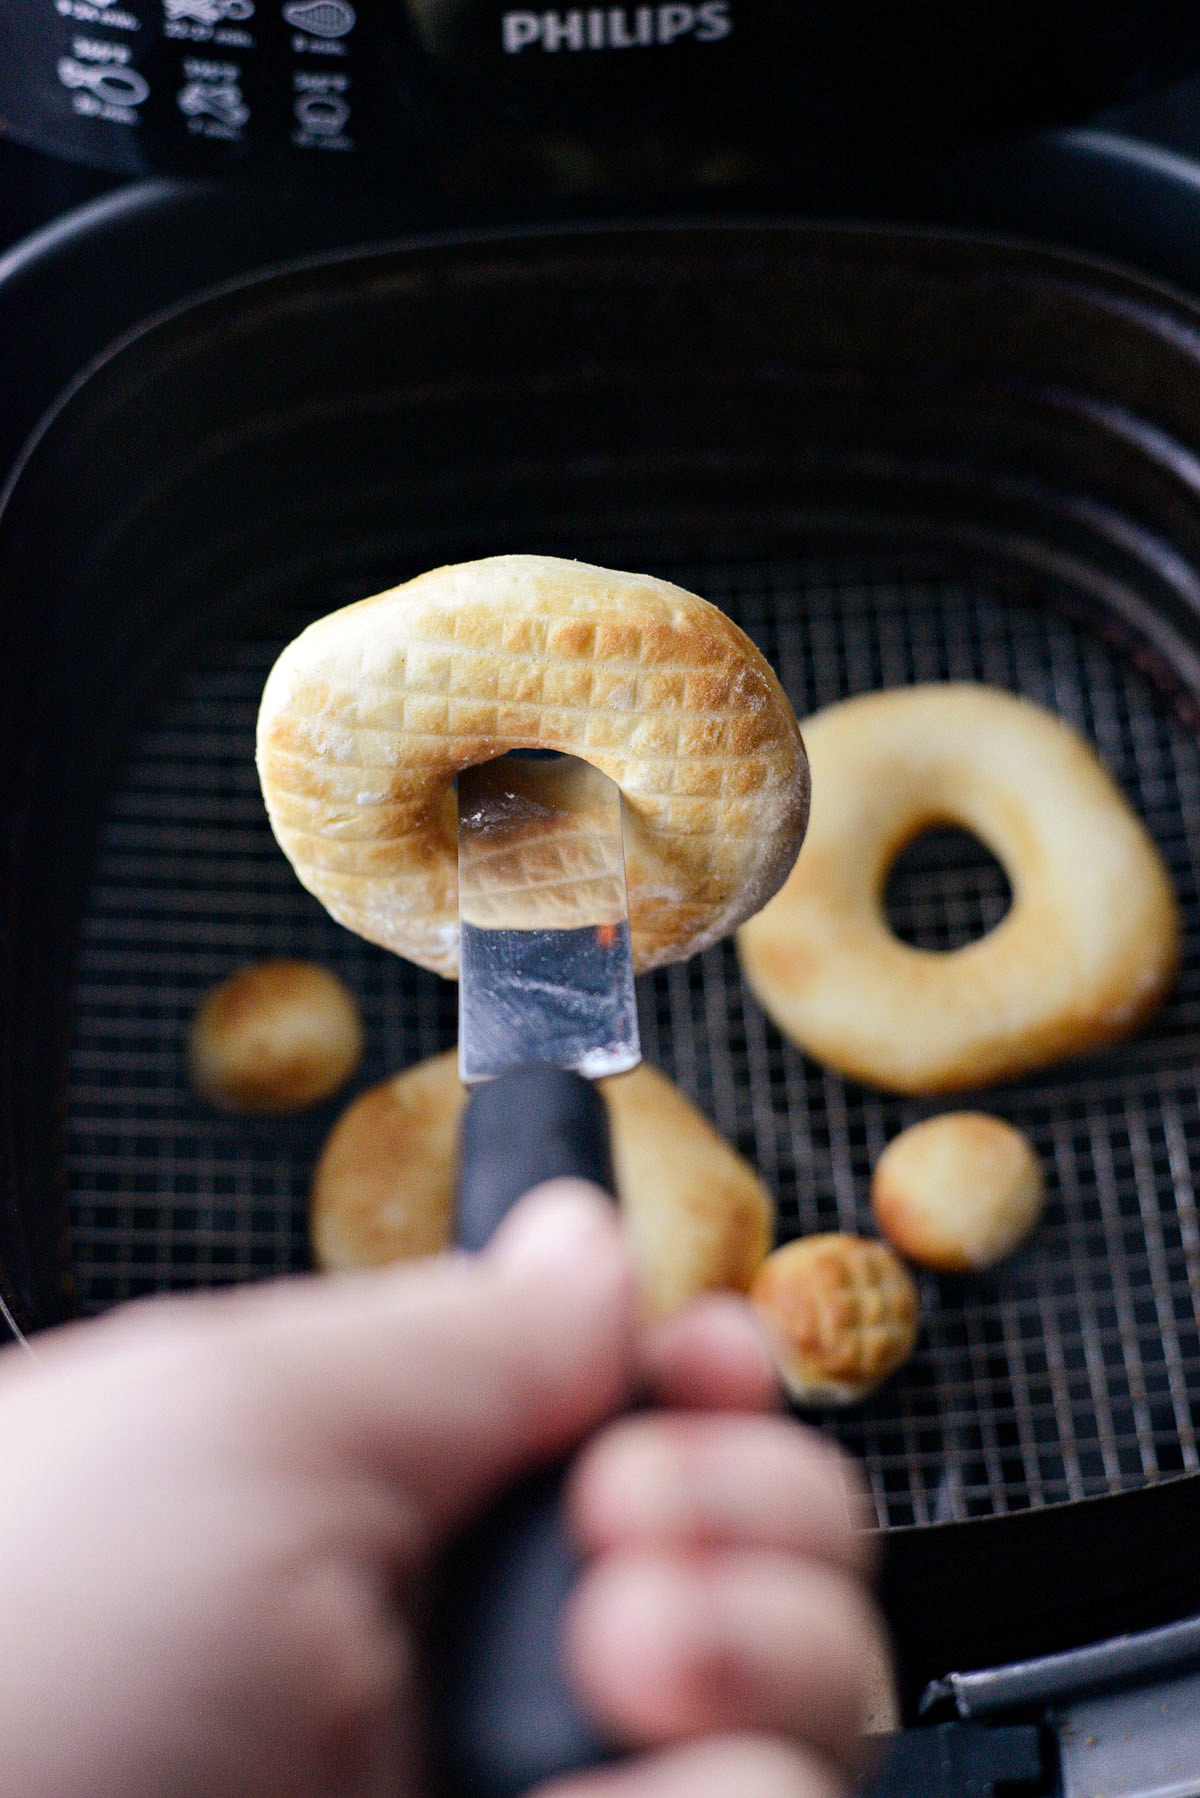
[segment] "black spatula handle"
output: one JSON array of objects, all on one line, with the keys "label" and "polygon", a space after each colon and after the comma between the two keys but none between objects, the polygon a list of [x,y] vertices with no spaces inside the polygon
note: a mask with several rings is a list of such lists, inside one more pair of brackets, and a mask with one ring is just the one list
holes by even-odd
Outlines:
[{"label": "black spatula handle", "polygon": [[[547,1778],[603,1760],[608,1752],[570,1693],[561,1663],[561,1619],[576,1570],[560,1514],[562,1469],[552,1469],[519,1486],[481,1520],[452,1555],[438,1610],[443,1620],[437,1670],[438,1749],[445,1788],[457,1798],[508,1798]],[[462,1129],[459,1192],[459,1242],[470,1250],[483,1247],[517,1198],[546,1179],[579,1176],[612,1191],[613,1183],[606,1106],[594,1086],[574,1073],[533,1065],[477,1087],[471,1093]]]},{"label": "black spatula handle", "polygon": [[472,1088],[461,1128],[457,1228],[459,1245],[474,1250],[484,1247],[516,1200],[535,1186],[556,1177],[576,1177],[589,1180],[611,1193],[614,1185],[606,1105],[595,1086],[577,1073],[546,1065],[530,1065]]}]

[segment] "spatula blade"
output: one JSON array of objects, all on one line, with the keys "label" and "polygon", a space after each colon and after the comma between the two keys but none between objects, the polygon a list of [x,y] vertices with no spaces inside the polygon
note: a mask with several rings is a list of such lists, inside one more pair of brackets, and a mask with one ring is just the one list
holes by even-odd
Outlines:
[{"label": "spatula blade", "polygon": [[461,1078],[469,1084],[541,1062],[596,1078],[632,1068],[640,1059],[622,835],[622,799],[616,784],[590,765],[564,755],[547,760],[510,755],[460,773],[457,782],[460,932],[459,1044]]}]

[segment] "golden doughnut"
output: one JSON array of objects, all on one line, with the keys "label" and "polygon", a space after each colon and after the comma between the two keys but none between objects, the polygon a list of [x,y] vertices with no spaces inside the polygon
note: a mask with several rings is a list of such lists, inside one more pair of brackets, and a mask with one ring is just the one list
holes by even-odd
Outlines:
[{"label": "golden doughnut", "polygon": [[[1088,745],[1057,717],[1007,692],[971,684],[931,684],[858,696],[817,713],[804,725],[815,796],[808,838],[795,870],[777,897],[738,934],[743,969],[760,1002],[782,1031],[821,1062],[876,1087],[911,1094],[949,1092],[1007,1078],[1129,1035],[1163,999],[1179,962],[1180,924],[1170,879],[1152,840]],[[883,900],[889,871],[905,846],[929,828],[948,823],[973,832],[1002,863],[1012,889],[1012,908],[983,938],[950,952],[927,951],[901,943],[888,926]]]},{"label": "golden doughnut", "polygon": [[749,639],[716,608],[666,581],[540,556],[502,556],[433,571],[315,622],[281,654],[266,683],[258,724],[258,766],[272,828],[301,881],[339,921],[360,935],[439,973],[454,976],[458,967],[455,774],[515,748],[543,747],[575,755],[612,777],[623,792],[632,959],[639,972],[692,954],[729,933],[778,889],[797,855],[807,815],[807,766],[798,726],[775,675]]},{"label": "golden doughnut", "polygon": [[1045,1191],[1041,1165],[1027,1136],[1005,1121],[982,1113],[958,1112],[938,1116],[912,1126],[891,1141],[875,1166],[871,1186],[872,1211],[878,1228],[906,1259],[947,1273],[986,1269],[1012,1253],[1037,1225],[1044,1209]]},{"label": "golden doughnut", "polygon": [[[645,1065],[601,1083],[611,1118],[615,1171],[623,1215],[642,1274],[649,1310],[663,1314],[700,1292],[719,1289],[746,1290],[772,1242],[774,1207],[758,1177],[664,1075]],[[330,1270],[367,1267],[443,1249],[452,1238],[459,1123],[465,1099],[454,1052],[424,1062],[368,1090],[352,1103],[332,1130],[317,1164],[312,1185],[311,1236],[315,1263]]]},{"label": "golden doughnut", "polygon": [[829,1233],[793,1240],[766,1258],[756,1274],[750,1296],[775,1351],[779,1373],[791,1397],[800,1405],[843,1406],[861,1401],[910,1358],[919,1330],[919,1297],[912,1277],[887,1244],[845,1233]]}]

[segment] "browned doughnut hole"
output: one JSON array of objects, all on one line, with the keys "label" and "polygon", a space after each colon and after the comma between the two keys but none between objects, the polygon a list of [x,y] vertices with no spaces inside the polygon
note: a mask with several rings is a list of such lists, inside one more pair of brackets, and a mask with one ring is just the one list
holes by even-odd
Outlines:
[{"label": "browned doughnut hole", "polygon": [[188,1072],[197,1091],[219,1109],[251,1115],[280,1114],[302,1109],[330,1095],[348,1079],[362,1059],[363,1029],[357,1002],[343,982],[329,970],[308,962],[280,958],[240,969],[208,993],[193,1019],[188,1046]]}]

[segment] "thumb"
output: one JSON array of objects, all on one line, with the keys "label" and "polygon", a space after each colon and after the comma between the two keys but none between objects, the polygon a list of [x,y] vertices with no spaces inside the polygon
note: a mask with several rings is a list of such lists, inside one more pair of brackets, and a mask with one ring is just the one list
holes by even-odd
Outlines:
[{"label": "thumb", "polygon": [[626,1398],[633,1381],[637,1306],[634,1267],[611,1200],[580,1181],[555,1181],[522,1198],[485,1252],[307,1284],[301,1291],[283,1288],[261,1299],[256,1345],[247,1345],[244,1363],[272,1381],[273,1433],[285,1429],[291,1452],[346,1466],[347,1461],[383,1473],[406,1490],[435,1539],[443,1536],[517,1474],[571,1447]]}]

